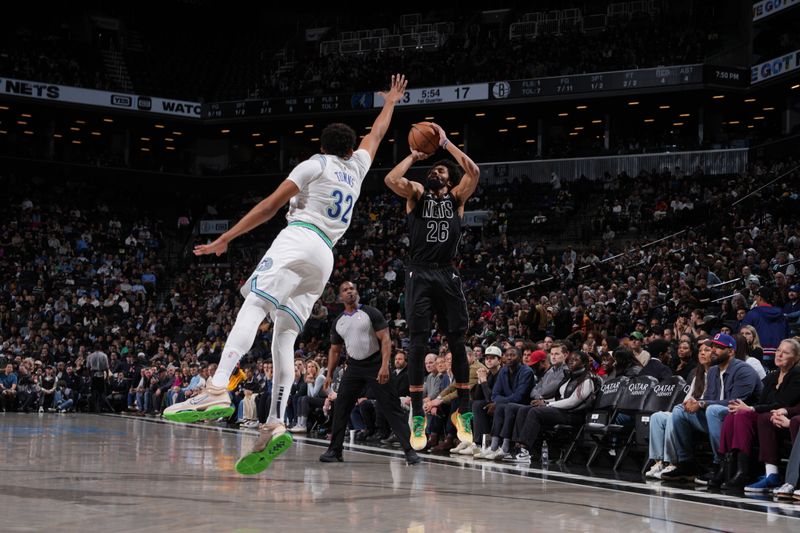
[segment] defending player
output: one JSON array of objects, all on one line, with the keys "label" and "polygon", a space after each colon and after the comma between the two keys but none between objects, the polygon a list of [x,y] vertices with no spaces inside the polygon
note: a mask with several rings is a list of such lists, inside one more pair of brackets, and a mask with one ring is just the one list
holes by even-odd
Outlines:
[{"label": "defending player", "polygon": [[385,103],[369,134],[364,137],[357,150],[353,151],[357,137],[353,129],[344,124],[331,124],[324,129],[321,138],[321,153],[299,164],[272,194],[258,204],[235,225],[212,243],[195,247],[195,255],[224,254],[230,241],[268,221],[288,202],[287,227],[281,231],[241,290],[245,299],[224,348],[218,369],[203,393],[163,411],[166,419],[185,422],[229,416],[233,409],[226,388],[229,376],[242,356],[251,348],[260,324],[269,312],[274,324],[272,346],[274,381],[269,419],[260,428],[260,435],[253,448],[237,462],[236,469],[243,474],[254,474],[263,470],[292,444],[292,440],[284,425],[285,409],[293,378],[293,360],[295,340],[327,283],[333,267],[332,248],[347,230],[364,179],[390,123],[395,105],[404,95],[407,82],[404,75],[392,75],[391,89],[383,95]]}]

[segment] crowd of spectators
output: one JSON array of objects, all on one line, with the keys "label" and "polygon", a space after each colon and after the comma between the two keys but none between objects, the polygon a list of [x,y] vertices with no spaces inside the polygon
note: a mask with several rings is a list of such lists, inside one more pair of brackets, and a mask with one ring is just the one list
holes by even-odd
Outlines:
[{"label": "crowd of spectators", "polygon": [[552,35],[542,35],[533,40],[520,39],[510,40],[507,31],[474,23],[461,27],[457,22],[454,34],[443,37],[444,42],[437,49],[393,49],[357,54],[310,55],[298,58],[293,68],[281,70],[254,65],[254,72],[260,73],[246,96],[262,98],[275,96],[312,95],[369,90],[384,84],[383,72],[402,72],[418,86],[422,87],[576,74],[702,62],[708,50],[703,32],[687,25],[665,24],[665,20],[645,18],[611,26],[601,33],[590,35],[578,31]]},{"label": "crowd of spectators", "polygon": [[[185,29],[180,39],[165,39],[162,32],[136,32],[136,43],[150,35],[152,39],[139,44],[144,50],[125,50],[125,32],[104,32],[91,43],[79,41],[71,33],[33,25],[16,29],[0,43],[0,75],[28,80],[105,90],[121,90],[109,76],[97,49],[110,49],[124,52],[135,92],[173,98],[213,101],[373,91],[385,82],[385,72],[402,72],[419,87],[574,74],[701,62],[713,49],[706,31],[683,21],[678,23],[668,14],[657,16],[641,14],[634,18],[611,22],[603,32],[589,34],[578,31],[541,35],[534,39],[510,39],[508,27],[513,17],[500,26],[480,23],[474,11],[453,14],[454,33],[441,35],[441,44],[434,48],[391,49],[366,53],[320,55],[319,44],[296,46],[291,38],[283,45],[289,52],[272,59],[277,43],[263,38],[264,29],[241,28],[242,36],[233,28],[217,29],[232,42],[241,42],[245,50],[231,50],[223,38],[215,38],[210,48],[205,26],[199,35]],[[334,27],[326,38],[333,38],[340,29]],[[177,70],[184,76],[170,76]]]},{"label": "crowd of spectators", "polygon": [[66,37],[54,34],[38,34],[27,31],[12,35],[5,35],[0,50],[0,75],[14,79],[46,82],[52,84],[102,90],[115,90],[114,84],[108,77],[102,64],[98,53],[87,44],[79,43]]},{"label": "crowd of spectators", "polygon": [[[782,341],[797,330],[800,291],[794,262],[798,252],[796,173],[733,204],[793,165],[788,162],[754,165],[743,176],[706,176],[665,170],[632,178],[595,177],[587,194],[584,183],[559,180],[534,191],[520,180],[480,188],[467,208],[489,210],[488,223],[464,231],[459,261],[471,318],[467,337],[478,386],[510,365],[530,366],[534,376],[520,389],[506,381],[506,395],[516,394],[524,404],[549,365],[567,364],[575,376],[625,375],[638,365],[663,378],[658,362],[683,377],[696,365],[696,336],[721,332],[746,335],[748,323],[756,329],[741,345],[762,368],[771,370]],[[224,264],[197,260],[173,261],[164,252],[165,242],[179,237],[158,218],[144,215],[112,192],[98,195],[99,183],[73,181],[52,188],[18,179],[3,201],[5,215],[0,230],[0,379],[3,410],[110,410],[152,414],[199,391],[214,370],[240,301],[237,289],[265,248],[262,241],[243,239]],[[396,374],[402,374],[408,339],[405,331],[403,283],[407,237],[402,203],[380,191],[360,199],[350,231],[337,247],[334,272],[296,347],[295,385],[287,422],[302,430],[322,432],[335,390],[321,387],[331,321],[342,310],[335,289],[344,280],[356,282],[362,300],[386,313],[395,350]],[[655,244],[609,236],[600,247],[575,248],[531,239],[529,223],[534,216],[568,224],[589,199],[603,209],[599,229],[623,234],[635,224],[648,225],[650,233],[672,236]],[[264,417],[271,384],[270,323],[265,322],[230,387],[239,408],[232,421],[253,425]],[[430,337],[428,413],[440,419],[430,448],[443,451],[455,444],[441,407],[451,381],[446,342],[435,328]],[[391,442],[366,395],[350,419],[360,438]],[[238,205],[209,197],[207,201],[233,218],[255,198],[237,198]],[[538,434],[526,427],[518,449],[502,452],[523,458]],[[754,316],[773,307],[786,328],[777,333],[770,319]],[[577,378],[561,393],[578,394],[591,384]],[[503,449],[502,425],[494,435],[492,426],[481,429]],[[644,345],[653,350],[653,361],[640,355]],[[632,357],[613,349],[621,344],[630,347]],[[161,206],[166,216],[178,217],[177,209]],[[566,350],[553,362],[553,345]],[[525,419],[540,424],[537,415],[526,413]],[[556,228],[539,225],[542,234]],[[267,230],[281,227],[278,219]]]}]

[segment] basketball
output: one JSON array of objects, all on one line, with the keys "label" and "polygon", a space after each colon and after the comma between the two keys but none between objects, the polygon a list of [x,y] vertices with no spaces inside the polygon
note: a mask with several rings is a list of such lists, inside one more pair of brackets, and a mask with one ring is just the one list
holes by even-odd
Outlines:
[{"label": "basketball", "polygon": [[429,154],[433,154],[438,150],[440,140],[438,130],[429,122],[419,122],[412,125],[408,135],[408,142],[410,147],[414,150]]}]

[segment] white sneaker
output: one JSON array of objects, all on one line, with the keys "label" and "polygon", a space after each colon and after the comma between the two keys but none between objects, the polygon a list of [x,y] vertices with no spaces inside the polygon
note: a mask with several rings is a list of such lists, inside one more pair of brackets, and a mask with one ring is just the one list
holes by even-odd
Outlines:
[{"label": "white sneaker", "polygon": [[226,387],[217,387],[209,383],[202,392],[183,402],[174,404],[166,408],[163,413],[164,418],[172,421],[184,423],[231,417],[235,409],[231,403],[230,397]]},{"label": "white sneaker", "polygon": [[464,441],[460,441],[458,445],[456,447],[449,450],[449,453],[454,454],[460,454],[462,450],[463,450],[471,446],[472,443]]},{"label": "white sneaker", "polygon": [[38,413],[44,413],[44,409],[41,405],[38,410]]},{"label": "white sneaker", "polygon": [[787,498],[791,499],[796,488],[792,484],[788,483],[784,483],[782,486],[773,490],[773,495],[779,498]]},{"label": "white sneaker", "polygon": [[474,443],[469,443],[465,448],[458,452],[459,455],[470,456],[474,456],[481,451],[480,447]]},{"label": "white sneaker", "polygon": [[497,461],[502,461],[508,457],[510,457],[510,454],[504,451],[503,451],[502,447],[487,455],[486,459]]},{"label": "white sneaker", "polygon": [[658,473],[655,475],[654,479],[662,479],[662,475],[667,473],[671,473],[673,471],[677,468],[675,465],[670,464],[664,468]]},{"label": "white sneaker", "polygon": [[473,455],[474,458],[480,460],[489,459],[490,454],[495,453],[489,448],[485,448],[487,449],[479,449],[478,452]]},{"label": "white sneaker", "polygon": [[664,470],[665,466],[663,462],[659,460],[646,472],[645,477],[651,479],[659,479],[662,471]]},{"label": "white sneaker", "polygon": [[291,433],[306,433],[308,428],[304,425],[296,425],[292,427],[287,430]]},{"label": "white sneaker", "polygon": [[248,420],[243,423],[243,427],[250,429],[257,428],[259,427],[259,424],[258,420]]}]

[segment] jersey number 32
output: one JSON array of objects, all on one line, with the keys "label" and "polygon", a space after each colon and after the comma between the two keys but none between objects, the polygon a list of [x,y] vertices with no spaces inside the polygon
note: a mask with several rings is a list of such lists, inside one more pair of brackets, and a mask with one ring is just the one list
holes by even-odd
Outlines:
[{"label": "jersey number 32", "polygon": [[341,190],[337,189],[332,191],[331,196],[333,199],[333,203],[327,208],[327,216],[333,219],[340,219],[343,223],[348,224],[350,220],[349,216],[353,206],[353,197],[349,194],[345,196]]}]

